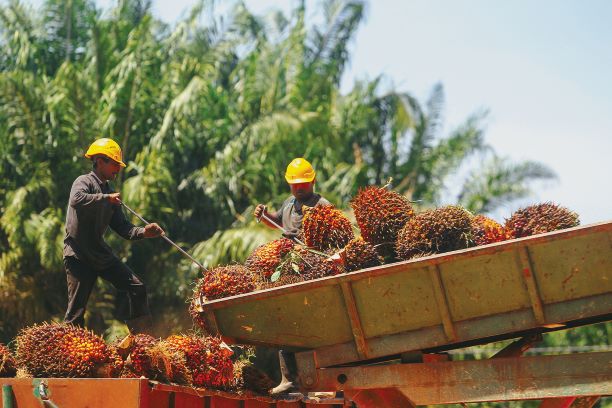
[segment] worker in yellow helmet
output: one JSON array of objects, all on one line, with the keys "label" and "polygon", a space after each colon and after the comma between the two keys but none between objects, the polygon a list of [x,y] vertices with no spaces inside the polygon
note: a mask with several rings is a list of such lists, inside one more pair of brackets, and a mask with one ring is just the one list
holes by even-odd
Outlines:
[{"label": "worker in yellow helmet", "polygon": [[89,296],[99,276],[110,282],[123,294],[128,298],[129,311],[122,315],[132,332],[149,332],[152,324],[145,285],[132,270],[115,256],[109,246],[104,242],[103,235],[109,227],[122,237],[129,240],[158,237],[164,233],[161,227],[155,223],[142,227],[137,227],[128,221],[121,207],[120,193],[114,191],[108,181],[115,180],[121,169],[125,167],[120,146],[113,139],[103,138],[93,142],[84,156],[93,162],[93,170],[87,174],[79,176],[73,183],[70,194],[66,218],[66,233],[64,241],[63,258],[67,275],[68,293],[68,304],[65,316],[65,322],[84,326],[84,315]]},{"label": "worker in yellow helmet", "polygon": [[331,205],[329,201],[322,197],[321,195],[314,192],[314,188],[316,177],[315,171],[311,164],[304,158],[295,158],[288,166],[285,174],[285,178],[290,187],[292,195],[284,201],[279,210],[275,212],[269,213],[263,204],[258,204],[254,211],[254,216],[258,219],[262,219],[265,224],[273,228],[275,227],[261,215],[264,214],[282,227],[287,232],[282,235],[292,239],[298,236],[302,228],[303,212],[304,206],[309,207],[313,207],[323,205]]}]

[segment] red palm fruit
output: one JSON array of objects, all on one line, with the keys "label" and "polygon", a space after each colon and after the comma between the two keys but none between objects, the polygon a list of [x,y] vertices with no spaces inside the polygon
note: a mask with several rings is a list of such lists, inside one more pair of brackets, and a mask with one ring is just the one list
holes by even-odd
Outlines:
[{"label": "red palm fruit", "polygon": [[472,228],[472,234],[474,241],[477,246],[489,244],[502,241],[508,239],[504,227],[492,219],[483,215],[478,215],[473,217],[471,222]]},{"label": "red palm fruit", "polygon": [[46,323],[39,325],[35,325],[21,330],[16,339],[16,353],[18,365],[25,368],[32,375],[38,377],[92,377],[98,374],[98,370],[103,366],[114,363],[113,354],[102,338],[85,329],[68,324]]},{"label": "red palm fruit", "polygon": [[414,214],[414,211],[408,199],[396,192],[382,187],[370,186],[359,190],[357,194],[351,202],[357,223],[361,231],[362,236],[365,241],[373,245],[393,245],[399,232]]},{"label": "red palm fruit", "polygon": [[[328,276],[336,275],[344,272],[343,267],[332,261],[326,256],[314,253],[306,248],[296,245],[293,249],[285,258],[281,267],[281,278],[284,276],[299,276],[304,280],[310,280]],[[333,255],[334,251],[328,249],[329,255]]]},{"label": "red palm fruit", "polygon": [[246,267],[255,272],[261,274],[266,278],[269,278],[274,272],[276,268],[280,263],[283,256],[289,252],[293,247],[293,241],[286,238],[282,238],[270,242],[260,246],[254,250],[252,254],[248,257],[245,263]]},{"label": "red palm fruit", "polygon": [[324,251],[330,249],[336,249],[344,247],[354,236],[351,223],[347,217],[339,210],[330,205],[326,205],[305,209],[302,225],[302,232],[305,244],[309,247],[320,251]]},{"label": "red palm fruit", "polygon": [[361,237],[357,237],[349,242],[344,249],[343,259],[345,268],[349,272],[365,268],[376,266],[382,264],[382,259],[373,246],[365,241]]},{"label": "red palm fruit", "polygon": [[472,215],[463,208],[456,206],[448,206],[425,211],[410,219],[398,235],[396,246],[396,252],[399,259],[405,260],[426,254],[442,253],[465,248],[473,246],[471,227]]},{"label": "red palm fruit", "polygon": [[16,363],[14,358],[10,350],[4,345],[0,343],[0,377],[14,377],[16,374]]},{"label": "red palm fruit", "polygon": [[203,296],[208,300],[212,300],[251,292],[255,290],[257,280],[257,276],[251,271],[243,265],[230,265],[226,266],[219,266],[206,271],[203,278],[198,281],[194,292],[194,296]]},{"label": "red palm fruit", "polygon": [[149,335],[145,334],[135,334],[126,361],[126,369],[130,371],[135,377],[139,377],[143,376],[150,379],[159,379],[158,373],[153,368],[151,362],[151,357],[147,352],[160,341]]},{"label": "red palm fruit", "polygon": [[171,350],[181,353],[185,359],[186,365],[192,380],[192,384],[197,387],[202,387],[223,389],[231,386],[234,376],[232,359],[231,361],[232,351],[219,338],[213,337],[205,337],[190,335],[173,335],[166,339],[164,344]]},{"label": "red palm fruit", "polygon": [[549,202],[526,207],[518,210],[512,214],[510,218],[505,221],[505,228],[509,238],[519,238],[578,226],[580,223],[578,215],[568,209]]}]

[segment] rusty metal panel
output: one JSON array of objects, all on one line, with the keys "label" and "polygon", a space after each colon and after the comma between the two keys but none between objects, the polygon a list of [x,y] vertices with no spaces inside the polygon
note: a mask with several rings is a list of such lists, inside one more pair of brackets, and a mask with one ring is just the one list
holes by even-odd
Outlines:
[{"label": "rusty metal panel", "polygon": [[448,346],[487,338],[504,336],[564,323],[583,324],[588,321],[609,320],[612,313],[612,222],[606,222],[382,266],[355,272],[209,302],[203,305],[206,314],[215,316],[219,334],[235,342],[317,350],[317,360],[320,367],[397,354],[408,351]]},{"label": "rusty metal panel", "polygon": [[528,308],[530,304],[520,272],[516,266],[515,254],[512,250],[495,254],[466,258],[440,264],[441,278],[449,301],[451,317],[455,322],[490,315]]},{"label": "rusty metal panel", "polygon": [[[554,303],[599,294],[612,293],[612,256],[608,256],[612,251],[612,240],[609,233],[601,232],[590,235],[583,236],[570,240],[553,241],[534,246],[529,248],[531,257],[535,270],[544,272],[535,275],[544,303]],[[602,254],[609,254],[603,257]]]},{"label": "rusty metal panel", "polygon": [[144,408],[148,400],[142,398],[142,394],[147,393],[146,386],[147,381],[139,379],[72,379],[66,378],[28,379],[3,378],[1,382],[12,386],[15,397],[16,407],[23,408],[39,408],[43,405],[40,393],[40,385],[42,381],[46,386],[46,393],[49,401],[59,407],[74,407],[101,408],[113,406],[118,407],[127,407]]},{"label": "rusty metal panel", "polygon": [[397,364],[321,369],[317,370],[317,381],[313,387],[323,389],[363,390],[385,388],[396,388],[401,390],[409,400],[418,405],[447,404],[466,402],[506,401],[515,400],[608,395],[612,394],[612,352],[603,352],[554,356],[544,356],[504,358],[474,361],[460,361],[431,363]]},{"label": "rusty metal panel", "polygon": [[379,277],[371,277],[353,282],[352,287],[357,308],[365,336],[369,338],[379,336],[441,324],[440,314],[437,308],[428,270],[424,268],[412,268],[406,265],[404,274],[399,279],[397,274],[387,275]]},{"label": "rusty metal panel", "polygon": [[349,319],[343,299],[341,287],[337,286],[326,286],[303,292],[291,293],[281,297],[273,297],[262,299],[254,303],[232,305],[226,308],[215,310],[220,332],[226,336],[239,339],[244,342],[254,341],[272,344],[286,344],[296,347],[319,347],[331,344],[344,343],[353,339]]}]

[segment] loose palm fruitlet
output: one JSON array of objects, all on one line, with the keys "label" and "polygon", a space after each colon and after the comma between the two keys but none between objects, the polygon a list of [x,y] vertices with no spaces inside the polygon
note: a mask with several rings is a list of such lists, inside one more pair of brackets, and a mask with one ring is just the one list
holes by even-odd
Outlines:
[{"label": "loose palm fruitlet", "polygon": [[472,234],[475,245],[479,246],[503,241],[508,239],[506,232],[504,227],[494,220],[483,215],[478,215],[473,217],[471,222],[472,226]]},{"label": "loose palm fruitlet", "polygon": [[350,240],[354,238],[354,234],[350,220],[339,210],[330,205],[325,205],[312,208],[304,209],[304,215],[302,225],[302,232],[304,239],[304,243],[309,247],[320,251],[324,251],[330,249],[338,249],[344,247]]},{"label": "loose palm fruitlet", "polygon": [[347,272],[355,271],[361,269],[380,265],[382,263],[382,259],[378,254],[374,246],[366,242],[360,236],[350,241],[344,249],[343,256],[344,265]]},{"label": "loose palm fruitlet", "polygon": [[441,208],[425,211],[410,219],[398,235],[396,246],[396,252],[399,259],[407,260],[425,254],[442,253],[474,246],[471,234],[471,223],[472,215],[463,208],[456,206],[447,206]]},{"label": "loose palm fruitlet", "polygon": [[384,187],[370,186],[360,190],[351,202],[357,223],[361,231],[362,236],[365,241],[373,245],[378,245],[383,244],[392,245],[395,241],[399,232],[414,214],[413,209],[408,199],[394,191],[388,190]]},{"label": "loose palm fruitlet", "polygon": [[255,249],[245,262],[245,266],[255,272],[261,274],[266,278],[269,278],[274,272],[276,268],[280,263],[283,256],[287,254],[293,248],[294,242],[286,238],[281,238],[262,245]]},{"label": "loose palm fruitlet", "polygon": [[16,354],[18,365],[25,368],[34,377],[91,377],[97,376],[103,366],[116,365],[115,356],[101,338],[90,331],[68,324],[44,323],[39,325],[35,325],[21,330],[16,339]]},{"label": "loose palm fruitlet", "polygon": [[197,387],[216,388],[220,389],[231,387],[234,380],[233,364],[231,358],[233,352],[219,338],[210,336],[206,337],[191,335],[173,335],[168,338],[162,343],[170,349],[180,353],[184,356],[187,368],[191,377],[193,385]]},{"label": "loose palm fruitlet", "polygon": [[251,292],[255,290],[257,280],[257,276],[245,266],[241,265],[229,265],[227,266],[219,266],[211,269],[205,272],[203,277],[197,283],[194,292],[194,296],[204,296],[207,300],[212,300]]},{"label": "loose palm fruitlet", "polygon": [[510,218],[505,221],[505,228],[510,238],[519,238],[574,227],[580,224],[579,218],[577,214],[564,207],[559,206],[553,203],[547,202],[526,207],[518,210],[512,214]]},{"label": "loose palm fruitlet", "polygon": [[16,374],[16,363],[14,358],[10,350],[4,345],[0,343],[0,377],[14,377]]},{"label": "loose palm fruitlet", "polygon": [[268,375],[258,369],[250,362],[238,360],[234,364],[234,385],[233,389],[240,391],[246,390],[254,392],[261,395],[268,395],[270,390],[277,385]]}]

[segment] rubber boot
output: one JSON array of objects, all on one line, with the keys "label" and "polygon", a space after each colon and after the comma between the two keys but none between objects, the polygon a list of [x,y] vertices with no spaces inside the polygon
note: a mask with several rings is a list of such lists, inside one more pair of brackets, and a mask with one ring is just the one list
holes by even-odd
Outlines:
[{"label": "rubber boot", "polygon": [[151,335],[152,333],[153,324],[151,315],[145,315],[133,319],[127,320],[126,323],[130,332],[130,334],[134,335],[139,334],[147,334]]},{"label": "rubber boot", "polygon": [[297,383],[297,366],[294,353],[286,352],[280,349],[279,354],[280,369],[282,378],[280,384],[271,390],[269,394],[278,396],[281,395],[288,395],[292,397],[296,397],[303,398],[302,394],[298,392]]}]

